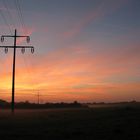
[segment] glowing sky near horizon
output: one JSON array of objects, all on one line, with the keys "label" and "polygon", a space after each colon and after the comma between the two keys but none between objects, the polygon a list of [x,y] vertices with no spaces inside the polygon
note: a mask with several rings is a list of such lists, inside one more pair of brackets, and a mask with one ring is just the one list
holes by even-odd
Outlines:
[{"label": "glowing sky near horizon", "polygon": [[[20,0],[21,7],[27,32],[22,31],[18,18],[17,12],[13,0],[6,0],[12,17],[11,21],[8,17],[7,9],[5,9],[2,0],[0,0],[0,9],[4,14],[13,32],[15,27],[17,28],[19,34],[27,34],[31,36],[31,45],[34,45],[35,49],[35,53],[32,55],[28,49],[24,55],[19,50],[17,51],[16,72],[16,101],[23,101],[28,100],[32,102],[37,102],[37,92],[40,92],[40,100],[43,102],[70,102],[75,100],[83,102],[107,102],[128,101],[135,100],[140,101],[140,7],[140,0]],[[9,54],[4,54],[3,49],[0,49],[0,99],[11,101],[12,50],[9,50]],[[2,16],[0,16],[0,35],[9,34],[9,30],[3,20]],[[3,45],[8,45],[12,43],[12,40],[6,39]],[[20,40],[19,44],[23,45],[28,45],[25,40]]]}]

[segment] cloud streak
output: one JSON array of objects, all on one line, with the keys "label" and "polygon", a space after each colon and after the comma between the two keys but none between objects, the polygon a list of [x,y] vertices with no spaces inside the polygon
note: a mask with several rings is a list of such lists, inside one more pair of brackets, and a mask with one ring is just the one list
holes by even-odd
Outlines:
[{"label": "cloud streak", "polygon": [[115,1],[107,0],[109,1],[104,1],[99,4],[95,9],[90,11],[86,14],[85,15],[82,20],[77,23],[75,23],[75,26],[69,30],[63,33],[63,37],[66,38],[70,38],[74,37],[82,32],[86,27],[90,25],[90,23],[94,23],[93,22],[103,19],[106,16],[111,14],[116,11],[122,6],[128,2],[128,0],[123,0]]}]

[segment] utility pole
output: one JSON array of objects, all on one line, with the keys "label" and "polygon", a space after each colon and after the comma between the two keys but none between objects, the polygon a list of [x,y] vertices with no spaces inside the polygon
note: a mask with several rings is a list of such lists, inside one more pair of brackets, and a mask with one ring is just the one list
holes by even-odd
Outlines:
[{"label": "utility pole", "polygon": [[38,100],[38,106],[40,102],[40,95],[38,90],[38,96],[37,94]]},{"label": "utility pole", "polygon": [[1,42],[4,42],[4,39],[8,37],[10,37],[14,38],[14,45],[12,46],[0,46],[0,48],[5,48],[5,53],[8,53],[8,48],[12,48],[14,49],[13,52],[13,65],[12,80],[12,94],[11,107],[12,113],[14,113],[15,105],[15,66],[16,62],[15,64],[16,60],[16,49],[19,48],[20,48],[22,53],[25,53],[25,48],[29,48],[31,49],[31,53],[34,53],[34,47],[32,46],[18,46],[17,43],[17,38],[22,38],[20,37],[25,38],[26,38],[28,44],[30,41],[30,37],[28,36],[21,36],[17,35],[17,31],[15,28],[15,32],[14,35],[2,35],[1,38]]},{"label": "utility pole", "polygon": [[35,95],[37,98],[37,103],[39,106],[40,102],[40,94],[38,90],[37,95]]}]

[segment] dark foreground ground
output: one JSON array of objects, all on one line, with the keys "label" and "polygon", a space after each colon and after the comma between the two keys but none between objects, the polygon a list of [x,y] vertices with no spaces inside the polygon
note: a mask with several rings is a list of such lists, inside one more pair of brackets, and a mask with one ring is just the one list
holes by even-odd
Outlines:
[{"label": "dark foreground ground", "polygon": [[13,140],[24,140],[28,139],[49,140],[55,139],[56,140],[76,140],[74,139],[81,140],[140,140],[140,106],[128,106],[130,107],[122,106],[118,107],[104,107],[94,108],[60,109],[56,109],[48,110],[50,109],[42,110],[16,110],[15,114],[12,116],[10,110],[0,110],[0,140],[4,140],[8,139]]}]

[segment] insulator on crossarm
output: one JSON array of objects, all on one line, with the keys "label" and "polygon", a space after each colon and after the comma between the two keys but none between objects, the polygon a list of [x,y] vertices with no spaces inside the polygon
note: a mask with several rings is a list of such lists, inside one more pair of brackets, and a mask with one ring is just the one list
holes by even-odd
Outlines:
[{"label": "insulator on crossarm", "polygon": [[27,43],[31,42],[30,41],[30,37],[28,35],[27,37]]},{"label": "insulator on crossarm", "polygon": [[31,53],[34,53],[34,48],[32,46],[31,51]]},{"label": "insulator on crossarm", "polygon": [[9,48],[5,47],[5,53],[8,53],[8,49]]},{"label": "insulator on crossarm", "polygon": [[1,42],[4,42],[4,36],[1,36]]},{"label": "insulator on crossarm", "polygon": [[21,50],[22,54],[26,53],[25,52],[25,50],[24,46]]}]

